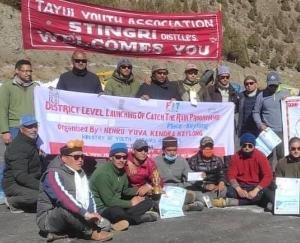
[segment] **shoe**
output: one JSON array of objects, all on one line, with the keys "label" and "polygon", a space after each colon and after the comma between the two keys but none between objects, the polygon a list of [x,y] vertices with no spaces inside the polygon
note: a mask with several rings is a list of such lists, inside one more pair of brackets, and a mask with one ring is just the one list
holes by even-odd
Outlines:
[{"label": "shoe", "polygon": [[48,233],[47,236],[47,242],[52,242],[56,240],[68,238],[68,235],[58,235],[54,233]]},{"label": "shoe", "polygon": [[216,207],[223,208],[227,206],[228,206],[227,203],[226,199],[222,198],[217,198],[219,199],[213,199],[212,201],[213,207]]},{"label": "shoe", "polygon": [[186,193],[184,204],[187,204],[185,205],[192,203],[196,200],[196,196],[195,192],[191,191],[188,190]]},{"label": "shoe", "polygon": [[11,213],[15,213],[15,214],[19,213],[23,213],[25,212],[21,209],[16,208],[11,205],[8,201],[7,197],[5,197],[4,202],[9,210],[10,210]]},{"label": "shoe", "polygon": [[196,201],[190,204],[184,205],[187,206],[183,208],[185,208],[185,211],[202,211],[204,207],[203,203],[199,201]]},{"label": "shoe", "polygon": [[126,220],[119,220],[121,221],[116,222],[118,223],[112,224],[112,229],[116,231],[122,231],[127,230],[129,226],[129,222]]},{"label": "shoe", "polygon": [[267,205],[264,210],[265,212],[269,212],[273,213],[274,210],[273,203],[269,202],[268,201]]},{"label": "shoe", "polygon": [[95,231],[93,231],[91,236],[91,240],[100,241],[106,241],[111,240],[113,236],[112,233],[105,231],[99,231],[99,233],[96,229]]},{"label": "shoe", "polygon": [[141,221],[144,222],[153,222],[158,220],[159,214],[157,212],[151,211],[147,211],[146,213],[141,216]]}]

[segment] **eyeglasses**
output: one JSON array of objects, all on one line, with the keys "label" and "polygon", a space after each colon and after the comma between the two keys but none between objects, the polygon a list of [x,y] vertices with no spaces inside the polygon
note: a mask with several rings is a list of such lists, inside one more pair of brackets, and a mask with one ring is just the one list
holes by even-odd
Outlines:
[{"label": "eyeglasses", "polygon": [[87,59],[74,59],[74,62],[77,63],[87,63]]},{"label": "eyeglasses", "polygon": [[149,150],[149,148],[147,147],[142,147],[138,149],[134,149],[138,152],[142,152],[143,151],[147,153]]},{"label": "eyeglasses", "polygon": [[250,143],[246,143],[242,145],[242,148],[247,148],[248,147],[250,149],[254,148],[254,145]]},{"label": "eyeglasses", "polygon": [[164,76],[168,75],[168,72],[155,72],[159,75],[166,75]]},{"label": "eyeglasses", "polygon": [[67,156],[75,158],[74,159],[74,160],[78,160],[81,159],[79,158],[84,159],[84,155],[67,155]]},{"label": "eyeglasses", "polygon": [[128,156],[126,155],[114,155],[114,158],[118,160],[123,159],[123,160],[127,160]]},{"label": "eyeglasses", "polygon": [[19,70],[20,72],[25,73],[32,73],[34,71],[30,70]]},{"label": "eyeglasses", "polygon": [[300,147],[291,147],[290,150],[293,151],[300,151]]},{"label": "eyeglasses", "polygon": [[229,79],[231,77],[229,75],[223,76],[224,75],[220,76],[220,79]]},{"label": "eyeglasses", "polygon": [[186,72],[187,74],[191,75],[195,74],[193,75],[198,75],[198,71],[196,70],[190,70]]},{"label": "eyeglasses", "polygon": [[124,69],[130,69],[131,71],[132,67],[133,66],[129,66],[123,65],[119,68]]},{"label": "eyeglasses", "polygon": [[254,82],[248,82],[243,85],[247,86],[252,85],[256,83]]}]

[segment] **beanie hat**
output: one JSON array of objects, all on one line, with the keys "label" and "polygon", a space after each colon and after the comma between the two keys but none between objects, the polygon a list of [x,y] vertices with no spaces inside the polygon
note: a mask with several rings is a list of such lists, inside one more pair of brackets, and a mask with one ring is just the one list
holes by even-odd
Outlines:
[{"label": "beanie hat", "polygon": [[120,59],[117,64],[117,70],[119,70],[122,65],[131,66],[132,68],[132,64],[129,59],[125,58],[121,59]]},{"label": "beanie hat", "polygon": [[191,70],[197,70],[198,72],[198,69],[196,65],[191,63],[188,63],[185,68],[185,72]]},{"label": "beanie hat", "polygon": [[76,151],[81,151],[81,152],[83,151],[83,147],[84,143],[82,140],[71,140],[67,142],[64,146],[60,148],[60,154],[63,155],[68,155]]},{"label": "beanie hat", "polygon": [[212,138],[208,136],[204,136],[200,141],[200,147],[203,148],[207,146],[213,146],[214,144],[214,142]]},{"label": "beanie hat", "polygon": [[165,149],[167,147],[176,147],[178,146],[177,141],[178,140],[174,137],[171,136],[163,138],[162,143],[162,148]]},{"label": "beanie hat", "polygon": [[22,116],[20,120],[20,125],[23,126],[29,126],[35,124],[37,124],[38,123],[35,117],[33,116],[35,115],[29,114]]},{"label": "beanie hat", "polygon": [[164,70],[168,71],[167,65],[166,67],[164,64],[156,64],[152,66],[152,74],[157,71],[160,70]]},{"label": "beanie hat", "polygon": [[267,83],[268,87],[270,85],[279,85],[281,83],[281,79],[278,73],[273,71],[272,71],[268,73],[267,78]]},{"label": "beanie hat", "polygon": [[128,154],[128,149],[126,144],[124,143],[115,143],[113,144],[112,144],[109,155],[111,157],[113,156],[117,153],[122,153],[120,152],[127,154]]},{"label": "beanie hat", "polygon": [[145,147],[149,147],[149,146],[145,140],[141,139],[137,139],[134,143],[132,147],[134,149],[139,149]]},{"label": "beanie hat", "polygon": [[240,140],[240,144],[241,146],[246,143],[249,143],[254,145],[255,147],[256,143],[256,137],[251,133],[245,133],[241,135]]},{"label": "beanie hat", "polygon": [[218,76],[226,74],[230,75],[230,71],[229,67],[228,67],[224,65],[219,65],[217,68],[217,74]]}]

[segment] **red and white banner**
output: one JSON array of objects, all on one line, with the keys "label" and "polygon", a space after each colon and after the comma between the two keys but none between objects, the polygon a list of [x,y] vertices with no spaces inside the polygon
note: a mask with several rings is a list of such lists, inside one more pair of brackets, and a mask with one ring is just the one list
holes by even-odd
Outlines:
[{"label": "red and white banner", "polygon": [[126,142],[130,148],[136,139],[141,138],[145,139],[152,148],[151,152],[153,156],[161,153],[162,137],[173,136],[178,139],[178,153],[187,158],[199,150],[199,141],[204,136],[213,137],[215,153],[219,155],[230,155],[234,153],[233,135],[234,131],[234,104],[230,102],[215,103],[201,102],[193,107],[190,102],[157,100],[152,99],[147,101],[136,98],[130,98],[74,92],[59,90],[39,86],[34,89],[35,113],[36,117],[39,122],[39,135],[41,139],[41,149],[49,154],[57,154],[66,141],[73,139],[84,139],[84,151],[86,155],[107,158],[111,144],[118,142]]},{"label": "red and white banner", "polygon": [[22,0],[22,19],[23,41],[25,49],[60,50],[68,50],[83,49],[102,53],[129,56],[137,56],[155,58],[169,58],[192,59],[216,60],[221,58],[222,29],[221,16],[221,12],[190,14],[183,13],[171,14],[165,14],[125,11],[85,4],[73,1],[59,0]]}]

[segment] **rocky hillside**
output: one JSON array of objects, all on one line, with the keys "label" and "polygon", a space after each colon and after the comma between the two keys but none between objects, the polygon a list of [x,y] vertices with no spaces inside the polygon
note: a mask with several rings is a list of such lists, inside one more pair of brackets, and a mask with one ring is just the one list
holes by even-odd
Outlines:
[{"label": "rocky hillside", "polygon": [[[193,0],[158,0],[154,1],[150,0],[115,0],[105,1],[95,0],[84,2],[100,3],[105,6],[134,9],[143,11],[148,10],[164,12],[171,11],[197,12],[218,10],[221,2],[224,15],[224,39],[223,48],[224,60],[232,69],[232,78],[237,82],[241,82],[245,76],[251,74],[257,76],[263,86],[266,74],[271,69],[278,70],[286,83],[300,87],[300,62],[298,53],[300,53],[300,29],[299,25],[300,19],[300,0],[203,0],[199,1]],[[8,0],[0,0],[0,52],[2,63],[0,70],[0,80],[5,80],[12,77],[15,62],[21,58],[27,58],[32,61],[34,70],[34,79],[46,81],[53,80],[61,73],[70,68],[70,57],[71,53],[67,52],[24,50],[22,46],[21,24],[20,1]],[[95,72],[112,70],[120,57],[89,53],[89,69]],[[149,76],[151,65],[156,62],[161,62],[161,60],[132,59],[136,76],[142,80]],[[170,70],[170,79],[177,79],[181,77],[186,61],[176,60],[165,60]],[[217,62],[194,62],[203,70],[216,67]]]}]

